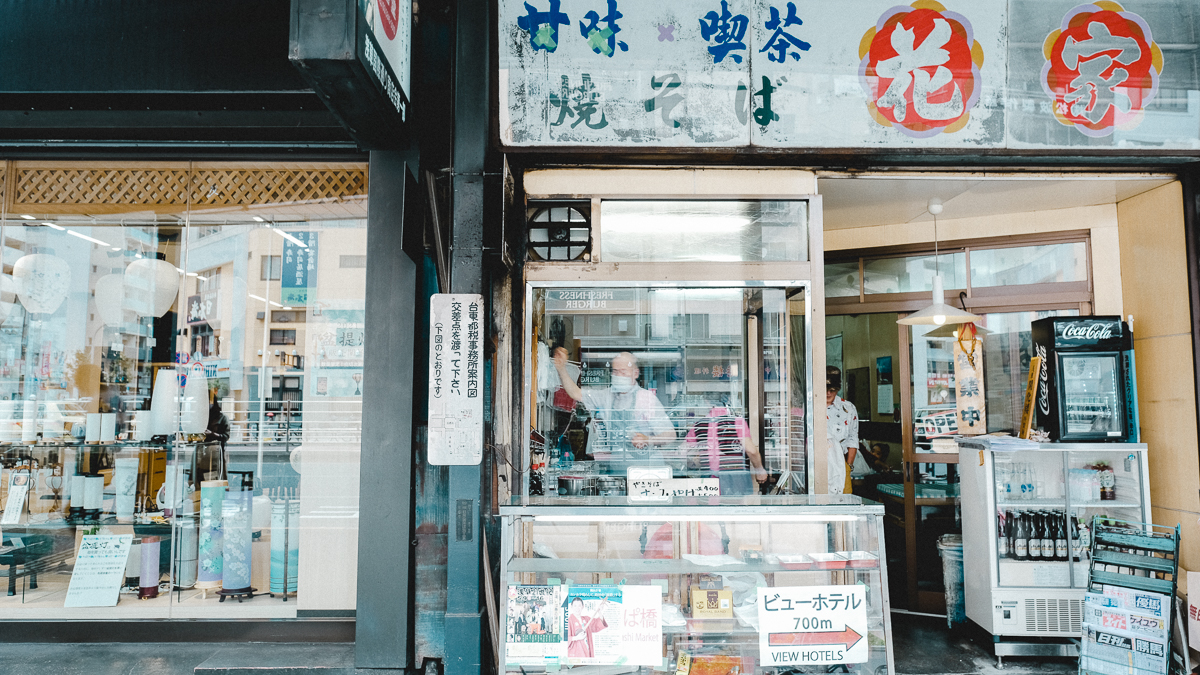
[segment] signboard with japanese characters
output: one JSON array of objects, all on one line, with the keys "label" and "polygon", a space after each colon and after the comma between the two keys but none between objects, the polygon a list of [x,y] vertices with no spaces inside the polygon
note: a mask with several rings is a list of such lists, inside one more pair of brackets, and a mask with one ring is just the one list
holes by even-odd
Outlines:
[{"label": "signboard with japanese characters", "polygon": [[969,341],[955,341],[953,350],[954,356],[954,382],[956,387],[955,398],[957,416],[956,423],[956,433],[964,435],[978,435],[987,433],[986,404],[984,389],[982,340],[977,338]]},{"label": "signboard with japanese characters", "polygon": [[428,447],[430,463],[434,465],[478,465],[482,459],[483,427],[483,333],[486,315],[482,296],[475,294],[436,294],[431,297],[430,328],[429,376],[428,390],[429,406]]},{"label": "signboard with japanese characters", "polygon": [[318,232],[297,231],[288,233],[289,237],[284,241],[283,250],[280,304],[286,307],[307,305],[310,292],[315,291],[317,283],[318,251]]},{"label": "signboard with japanese characters", "polygon": [[[1090,149],[1148,147],[1193,149],[1200,146],[1200,80],[1195,63],[1171,59],[1159,44],[1186,43],[1200,26],[1200,9],[1140,0],[1088,4],[1073,0],[854,0],[842,3],[808,3],[785,0],[683,0],[667,4],[626,0],[500,0],[500,136],[508,146],[813,147],[1053,148],[1085,146]],[[1160,96],[1159,83],[1167,69],[1176,90]]]},{"label": "signboard with japanese characters", "polygon": [[758,604],[760,661],[763,666],[790,667],[812,665],[863,663],[868,660],[866,587],[858,585],[758,588]]},{"label": "signboard with japanese characters", "polygon": [[127,561],[132,545],[133,535],[83,535],[75,559],[74,569],[64,601],[64,607],[109,607],[117,605],[121,587],[124,580]]},{"label": "signboard with japanese characters", "polygon": [[219,305],[218,290],[211,290],[195,295],[189,296],[187,303],[187,321],[188,325],[208,324],[215,328],[219,328]]}]

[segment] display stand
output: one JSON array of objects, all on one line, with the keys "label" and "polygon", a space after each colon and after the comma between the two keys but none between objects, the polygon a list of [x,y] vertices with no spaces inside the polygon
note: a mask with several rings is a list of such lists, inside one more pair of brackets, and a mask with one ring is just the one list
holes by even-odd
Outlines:
[{"label": "display stand", "polygon": [[[1120,670],[1123,665],[1106,662],[1104,655],[1120,654],[1110,643],[1121,643],[1124,636],[1121,625],[1130,630],[1134,629],[1133,622],[1166,622],[1164,658],[1160,669],[1129,667],[1128,673],[1145,674],[1189,673],[1190,665],[1186,649],[1172,651],[1173,638],[1179,628],[1176,612],[1180,527],[1169,528],[1148,523],[1123,521],[1095,516],[1093,520],[1088,590],[1102,601],[1120,596],[1113,589],[1146,592],[1138,609],[1146,608],[1147,617],[1128,613],[1118,600],[1098,606],[1089,603],[1085,608],[1085,615],[1093,611],[1100,615],[1099,625],[1089,625],[1085,616],[1079,673],[1083,675],[1102,675]],[[1132,655],[1152,653],[1153,640],[1139,638],[1135,632],[1129,637]],[[1098,657],[1089,649],[1092,635],[1099,633],[1101,645],[1095,651],[1108,650]],[[1151,607],[1156,596],[1167,596],[1169,607]],[[1108,621],[1107,605],[1116,608],[1112,613],[1117,619]]]}]

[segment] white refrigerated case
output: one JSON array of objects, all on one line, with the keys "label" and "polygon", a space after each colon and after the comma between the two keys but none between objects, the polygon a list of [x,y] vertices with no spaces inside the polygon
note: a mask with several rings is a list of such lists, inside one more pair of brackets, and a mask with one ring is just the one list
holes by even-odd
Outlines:
[{"label": "white refrigerated case", "polygon": [[1081,632],[1082,604],[1088,578],[1087,540],[1072,528],[1066,527],[1071,560],[1019,560],[1001,553],[999,542],[1000,513],[1061,512],[1089,525],[1097,515],[1142,523],[1151,520],[1145,443],[1054,443],[1032,444],[1029,450],[994,450],[988,437],[959,437],[966,616],[993,634],[998,659],[1009,655],[1059,654],[1072,656],[1077,654],[1074,644],[1028,638],[1078,638]]}]

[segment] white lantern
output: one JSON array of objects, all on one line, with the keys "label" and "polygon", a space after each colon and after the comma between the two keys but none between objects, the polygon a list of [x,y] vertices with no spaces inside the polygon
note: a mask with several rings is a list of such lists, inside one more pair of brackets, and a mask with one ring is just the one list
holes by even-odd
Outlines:
[{"label": "white lantern", "polygon": [[124,279],[129,306],[142,316],[162,317],[176,301],[179,287],[179,273],[177,268],[165,260],[143,258],[134,261],[126,268]]},{"label": "white lantern", "polygon": [[181,410],[181,429],[184,434],[201,434],[207,429],[208,419],[208,387],[205,369],[202,363],[194,362],[189,369],[186,384],[183,391]]},{"label": "white lantern", "polygon": [[118,327],[124,324],[124,279],[122,274],[109,274],[97,280],[94,286],[95,303],[97,311],[105,325],[112,327]]},{"label": "white lantern", "polygon": [[0,274],[0,323],[4,322],[10,314],[13,307],[18,301],[18,293],[20,286],[10,275]]},{"label": "white lantern", "polygon": [[152,436],[166,435],[173,437],[179,428],[179,388],[176,370],[172,368],[163,368],[158,371],[155,381],[151,401],[151,418],[150,427]]},{"label": "white lantern", "polygon": [[18,295],[26,310],[32,313],[53,313],[58,309],[68,294],[71,278],[71,270],[69,264],[64,260],[51,254],[39,253],[24,256],[14,263],[13,277],[19,285]]}]

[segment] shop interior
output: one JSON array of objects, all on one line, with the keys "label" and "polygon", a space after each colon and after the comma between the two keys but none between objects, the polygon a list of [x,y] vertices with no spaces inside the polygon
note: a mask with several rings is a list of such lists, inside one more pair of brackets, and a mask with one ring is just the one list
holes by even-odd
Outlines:
[{"label": "shop interior", "polygon": [[[937,541],[942,535],[962,532],[957,448],[946,439],[957,432],[953,356],[956,326],[904,326],[896,320],[929,304],[934,274],[942,274],[946,302],[980,316],[987,432],[1013,431],[1019,422],[1033,348],[1030,327],[1034,320],[1055,316],[1114,315],[1133,319],[1141,401],[1177,376],[1163,370],[1164,346],[1148,340],[1176,329],[1162,309],[1178,306],[1186,317],[1187,287],[1182,255],[1164,247],[1184,243],[1179,184],[1164,176],[1065,175],[1045,176],[828,176],[817,179],[824,208],[826,361],[843,370],[842,396],[856,406],[860,422],[860,453],[870,453],[870,462],[853,470],[854,494],[886,504],[885,533],[892,608],[937,615],[946,611],[943,574]],[[1156,503],[1173,498],[1173,477],[1151,458],[1148,472]],[[1174,433],[1148,423],[1155,412],[1143,411],[1141,440],[1155,453],[1156,440],[1165,443]],[[1158,270],[1150,290],[1144,265],[1149,262]]]}]

